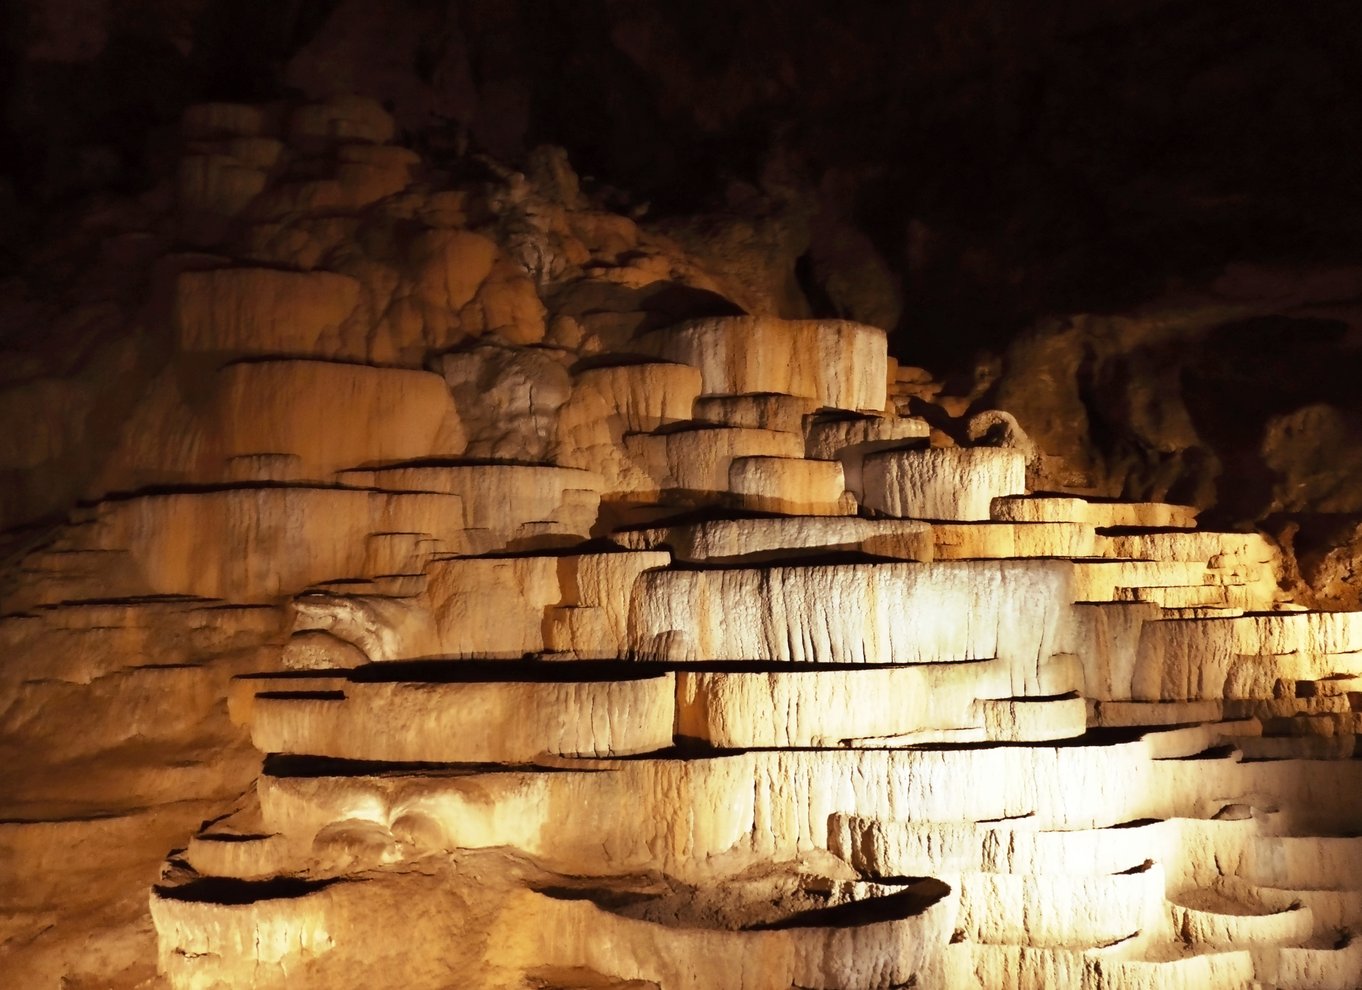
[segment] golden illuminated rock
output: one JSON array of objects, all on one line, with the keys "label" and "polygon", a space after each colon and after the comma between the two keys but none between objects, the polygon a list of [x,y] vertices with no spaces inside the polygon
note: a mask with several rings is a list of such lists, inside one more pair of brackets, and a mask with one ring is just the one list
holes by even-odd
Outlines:
[{"label": "golden illuminated rock", "polygon": [[257,355],[364,360],[368,355],[362,332],[345,328],[358,303],[360,286],[353,278],[329,272],[295,272],[243,267],[181,272],[176,283],[175,318],[180,348],[190,352],[247,353]]},{"label": "golden illuminated rock", "polygon": [[777,561],[837,552],[858,552],[886,558],[921,561],[934,559],[934,526],[920,521],[900,520],[872,520],[851,516],[789,516],[709,520],[651,529],[619,531],[612,536],[618,543],[638,550],[666,546],[679,561],[711,561],[717,563]]},{"label": "golden illuminated rock", "polygon": [[570,665],[555,664],[548,673],[529,669],[486,671],[458,680],[421,683],[312,678],[302,690],[289,679],[259,682],[249,718],[253,744],[265,752],[406,763],[441,762],[524,763],[550,756],[615,756],[654,751],[671,744],[675,705],[675,685],[671,674],[602,677],[601,671],[577,675]]},{"label": "golden illuminated rock", "polygon": [[[1309,610],[1289,598],[1296,559],[1260,534],[1198,530],[1195,507],[1113,499],[1041,450],[1009,413],[983,407],[1000,372],[990,358],[963,384],[891,360],[885,330],[849,320],[799,318],[762,256],[826,260],[807,240],[732,218],[703,257],[648,219],[606,212],[612,194],[576,177],[560,148],[530,150],[519,173],[481,156],[425,157],[395,143],[413,111],[349,96],[263,108],[221,103],[189,110],[175,180],[144,201],[177,204],[153,232],[109,237],[106,253],[155,261],[137,342],[99,349],[99,306],[72,315],[70,368],[46,375],[17,356],[0,408],[32,422],[0,439],[1,509],[34,527],[11,533],[0,578],[0,982],[18,987],[766,990],[1269,988],[1352,990],[1362,970],[1362,711],[1362,613]],[[127,397],[97,383],[126,373]]]},{"label": "golden illuminated rock", "polygon": [[704,497],[730,491],[730,471],[735,459],[765,457],[799,458],[803,441],[796,435],[778,431],[736,427],[696,426],[652,433],[629,433],[622,439],[625,453],[646,480],[649,487],[639,494],[655,499],[666,493]]},{"label": "golden illuminated rock", "polygon": [[854,499],[845,497],[845,479],[839,463],[770,456],[737,457],[730,463],[728,488],[736,496],[738,505],[748,509],[794,515],[836,515],[849,514],[855,510]]},{"label": "golden illuminated rock", "polygon": [[695,321],[645,336],[638,344],[648,353],[699,368],[705,396],[773,393],[811,399],[817,406],[848,410],[882,411],[886,403],[886,342],[883,330],[844,321],[790,321],[756,317],[731,317]]},{"label": "golden illuminated rock", "polygon": [[891,451],[869,454],[863,459],[861,488],[857,493],[862,504],[891,516],[940,520],[988,520],[994,498],[1022,492],[1025,487],[1025,457],[1018,451],[1006,448],[944,448],[940,449]]}]

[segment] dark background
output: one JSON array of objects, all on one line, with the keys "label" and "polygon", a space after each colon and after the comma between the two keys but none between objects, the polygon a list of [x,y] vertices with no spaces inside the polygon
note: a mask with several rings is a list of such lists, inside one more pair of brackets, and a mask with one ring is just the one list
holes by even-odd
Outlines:
[{"label": "dark background", "polygon": [[[1203,280],[1229,260],[1320,264],[1356,256],[1362,239],[1362,110],[1357,7],[1347,0],[1287,4],[1218,0],[1164,0],[847,2],[695,0],[685,3],[500,0],[362,3],[337,0],[28,0],[6,6],[3,133],[4,257],[13,266],[45,218],[101,189],[137,189],[164,165],[164,145],[185,104],[205,100],[263,100],[348,87],[376,95],[396,111],[409,141],[431,154],[463,146],[514,162],[540,142],[565,145],[577,170],[649,204],[651,219],[716,208],[756,191],[787,206],[852,224],[866,235],[899,283],[899,346],[923,362],[951,363],[978,346],[996,347],[1044,313],[1127,308],[1172,282]],[[814,313],[849,308],[805,282]]]}]

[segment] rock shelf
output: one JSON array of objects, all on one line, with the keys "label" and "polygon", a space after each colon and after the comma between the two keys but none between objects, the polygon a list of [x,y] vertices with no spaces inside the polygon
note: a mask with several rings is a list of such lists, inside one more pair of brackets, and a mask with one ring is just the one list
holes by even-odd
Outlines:
[{"label": "rock shelf", "polygon": [[[1304,611],[1282,597],[1273,546],[1256,534],[1199,531],[1192,508],[1028,492],[1025,444],[960,446],[898,409],[884,331],[846,321],[710,315],[636,333],[546,322],[533,282],[499,243],[471,229],[460,204],[431,191],[391,200],[411,169],[381,108],[338,100],[299,112],[274,143],[309,150],[306,176],[223,173],[212,156],[273,126],[249,108],[199,108],[185,124],[193,152],[183,191],[205,217],[245,225],[259,246],[254,264],[199,261],[172,276],[177,369],[219,361],[174,440],[151,444],[131,427],[119,444],[126,472],[20,563],[0,630],[15,679],[9,726],[101,699],[128,765],[90,783],[91,795],[123,794],[129,818],[194,779],[188,810],[149,833],[170,852],[149,898],[160,985],[192,990],[216,987],[863,988],[1353,988],[1362,970],[1362,764],[1352,757],[1362,704],[1362,613]],[[266,265],[290,222],[318,237],[340,208],[400,211],[414,276],[375,309],[373,272]],[[555,206],[523,221],[560,222],[579,276],[652,284],[623,247],[590,270],[621,225],[598,213]],[[37,782],[15,799],[35,815],[0,823],[15,863],[43,845],[57,818],[81,819]],[[161,718],[193,745],[156,780],[134,758]],[[186,713],[158,716],[137,700],[172,682]],[[135,423],[185,407],[167,378]],[[75,766],[82,742],[70,732],[32,735]]]}]

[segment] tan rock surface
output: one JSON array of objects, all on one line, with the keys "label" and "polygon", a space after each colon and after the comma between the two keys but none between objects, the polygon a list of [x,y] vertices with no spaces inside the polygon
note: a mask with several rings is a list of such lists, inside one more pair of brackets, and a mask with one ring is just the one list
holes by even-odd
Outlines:
[{"label": "tan rock surface", "polygon": [[891,516],[940,520],[986,520],[991,518],[991,506],[995,498],[1019,493],[1025,490],[1025,457],[1013,449],[979,447],[897,451],[870,454],[863,460],[861,489],[857,493],[861,504]]},{"label": "tan rock surface", "polygon": [[[885,332],[876,328],[844,321],[787,321],[764,317],[734,317],[697,321],[648,335],[639,342],[645,352],[700,368],[704,395],[741,395],[755,393],[775,393],[807,398],[826,408],[879,412],[885,408],[886,354]],[[787,356],[779,361],[769,360],[772,353]]]},{"label": "tan rock surface", "polygon": [[795,663],[923,663],[1004,657],[1017,660],[1017,683],[1036,676],[1037,660],[1055,654],[1069,599],[1070,565],[1059,561],[827,564],[817,566],[661,571],[642,574],[629,622],[634,648],[641,656],[676,662],[694,662],[709,658],[771,660]]},{"label": "tan rock surface", "polygon": [[[1308,610],[1284,592],[1314,574],[1308,533],[1283,529],[1283,553],[1262,534],[1196,530],[1196,508],[1151,501],[1175,487],[1198,506],[1225,460],[1195,460],[1218,393],[1164,407],[1119,374],[1081,396],[1064,384],[1107,318],[1085,317],[949,380],[889,358],[882,328],[807,317],[804,282],[830,293],[826,312],[888,312],[858,297],[813,231],[837,231],[852,202],[811,218],[798,212],[800,162],[765,162],[760,191],[732,183],[728,212],[688,221],[606,211],[621,194],[576,176],[562,148],[528,149],[521,173],[463,148],[490,136],[449,130],[423,154],[391,143],[434,108],[345,96],[261,107],[213,103],[185,114],[180,160],[140,199],[100,202],[37,267],[69,296],[19,298],[5,285],[7,339],[0,410],[20,425],[0,441],[4,520],[43,525],[7,533],[0,593],[0,971],[7,986],[88,988],[714,988],[1352,988],[1362,967],[1362,772],[1355,757],[1362,718],[1362,615]],[[1347,509],[1348,415],[1334,399],[1274,406],[1254,455],[1280,474],[1262,487],[1279,510]],[[916,272],[955,235],[913,222],[909,249]],[[1024,424],[987,403],[1010,396],[1056,416]],[[521,137],[516,109],[490,100],[478,112]],[[1068,424],[1085,454],[1065,464],[1055,434]],[[303,88],[316,93],[327,59],[312,50]],[[364,33],[387,40],[389,12],[373,8]],[[1132,449],[1095,450],[1099,423]],[[1148,343],[1164,331],[1112,317]],[[640,36],[613,32],[633,59]],[[1346,585],[1346,554],[1326,569]]]},{"label": "tan rock surface", "polygon": [[263,752],[407,763],[471,762],[525,764],[550,756],[621,756],[663,749],[671,745],[676,689],[672,675],[613,675],[597,670],[574,680],[575,668],[557,663],[546,671],[520,665],[514,670],[469,672],[452,669],[442,675],[456,679],[427,682],[370,682],[335,678],[300,689],[287,680],[259,681],[250,716],[252,743]]},{"label": "tan rock surface", "polygon": [[292,272],[261,268],[221,268],[180,273],[176,284],[175,317],[179,347],[188,352],[246,353],[256,355],[362,360],[368,356],[363,337],[343,328],[359,301],[359,286],[352,278],[328,272]]},{"label": "tan rock surface", "polygon": [[681,497],[690,492],[701,498],[730,491],[729,472],[735,459],[754,457],[800,458],[803,441],[796,435],[778,431],[731,427],[695,427],[650,434],[627,434],[623,441],[624,451],[651,486],[638,494],[655,499],[666,491]]},{"label": "tan rock surface", "polygon": [[99,504],[71,535],[69,543],[30,557],[32,600],[45,604],[71,599],[182,594],[240,602],[273,601],[323,581],[391,574],[393,562],[370,546],[369,536],[384,533],[420,534],[426,542],[415,544],[400,563],[404,572],[418,572],[431,555],[465,548],[462,502],[457,496],[425,492],[384,492],[330,488],[259,487],[135,497]]},{"label": "tan rock surface", "polygon": [[769,456],[747,456],[733,459],[730,464],[728,487],[741,507],[752,510],[790,515],[843,515],[854,511],[854,500],[844,499],[845,480],[839,463]]},{"label": "tan rock surface", "polygon": [[676,559],[689,562],[712,561],[716,563],[774,561],[835,552],[855,552],[906,560],[930,560],[934,558],[934,527],[927,523],[905,520],[871,520],[848,516],[805,516],[801,517],[721,519],[642,530],[621,530],[610,538],[632,549],[669,548]]}]

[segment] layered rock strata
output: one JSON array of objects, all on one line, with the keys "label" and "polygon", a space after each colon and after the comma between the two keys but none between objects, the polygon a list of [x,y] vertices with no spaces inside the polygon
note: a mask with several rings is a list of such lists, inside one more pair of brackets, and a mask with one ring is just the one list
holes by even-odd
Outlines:
[{"label": "layered rock strata", "polygon": [[[10,917],[21,938],[39,947],[69,896],[44,858],[74,837],[110,862],[122,838],[140,830],[167,856],[159,876],[138,879],[136,842],[118,882],[149,903],[156,948],[109,927],[112,956],[89,969],[170,987],[948,988],[1349,988],[1362,970],[1362,875],[1356,868],[1362,773],[1353,757],[1362,688],[1362,614],[1307,612],[1279,598],[1274,547],[1258,535],[1198,531],[1191,508],[1027,492],[1027,452],[1016,446],[949,447],[899,409],[902,386],[881,330],[844,321],[702,316],[658,328],[546,317],[535,278],[448,193],[410,186],[414,161],[377,107],[345,101],[296,110],[284,125],[250,108],[212,106],[191,113],[181,191],[186,235],[242,255],[187,263],[175,277],[175,351],[105,467],[105,491],[21,562],[0,631],[9,651],[5,753],[48,745],[47,768],[100,768],[80,796],[11,768],[15,809],[5,822]],[[651,284],[657,247],[619,218],[524,200],[514,218],[539,222],[581,283]],[[355,257],[363,231],[341,216],[402,218],[404,269]],[[104,707],[86,723],[95,741],[52,726],[94,698]],[[62,967],[35,949],[18,962],[33,985]],[[308,157],[307,178],[280,170],[275,156]]]}]

